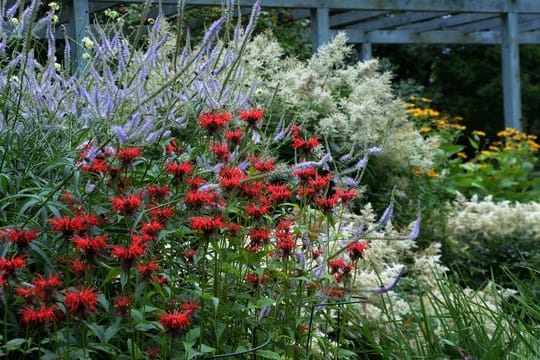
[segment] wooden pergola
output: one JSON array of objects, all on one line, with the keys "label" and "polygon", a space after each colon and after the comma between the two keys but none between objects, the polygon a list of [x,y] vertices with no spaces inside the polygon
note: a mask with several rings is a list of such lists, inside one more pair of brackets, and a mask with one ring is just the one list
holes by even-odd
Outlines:
[{"label": "wooden pergola", "polygon": [[[505,126],[521,130],[521,102],[519,48],[519,44],[540,44],[540,0],[282,0],[262,0],[262,7],[290,8],[296,18],[307,17],[311,18],[313,44],[315,48],[329,41],[339,31],[345,31],[350,43],[362,44],[361,58],[370,59],[372,44],[495,44],[501,46],[502,62],[504,110],[504,118]],[[72,0],[65,23],[70,31],[70,36],[79,43],[90,25],[90,15],[94,12],[123,3],[146,3],[148,0],[130,0],[118,1],[96,0]],[[177,11],[179,0],[149,1],[154,6],[168,15]],[[185,6],[221,6],[225,0],[184,0]],[[256,0],[237,0],[240,6],[251,7]]]}]

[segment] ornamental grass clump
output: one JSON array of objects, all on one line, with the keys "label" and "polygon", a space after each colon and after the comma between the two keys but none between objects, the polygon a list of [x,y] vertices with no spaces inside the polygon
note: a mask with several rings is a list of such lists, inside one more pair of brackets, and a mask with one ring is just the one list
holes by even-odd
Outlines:
[{"label": "ornamental grass clump", "polygon": [[[53,21],[58,7],[50,7],[41,20],[38,3],[18,3],[11,7],[0,6],[0,26],[11,31],[1,31],[0,103],[2,109],[0,201],[1,229],[0,284],[2,291],[1,353],[9,357],[149,359],[192,358],[244,351],[260,343],[269,344],[257,354],[269,358],[308,358],[310,329],[342,322],[321,312],[310,318],[310,306],[317,303],[349,299],[359,267],[371,246],[360,238],[333,239],[347,210],[361,200],[360,181],[369,157],[380,154],[381,149],[372,148],[357,165],[335,161],[322,135],[315,134],[287,116],[278,130],[268,128],[268,102],[252,99],[254,80],[243,77],[243,52],[261,7],[257,1],[246,28],[226,29],[232,9],[230,3],[224,16],[211,25],[200,45],[176,49],[164,18],[157,18],[142,47],[134,47],[118,27],[100,28],[83,41],[85,67],[70,69],[68,41],[63,64],[57,65]],[[32,35],[40,26],[46,31],[48,59],[44,65],[38,59]],[[350,345],[338,336],[337,347],[322,351],[323,356],[355,356]],[[391,215],[391,208],[382,216],[381,227]],[[220,35],[229,35],[230,42],[219,41]]]}]

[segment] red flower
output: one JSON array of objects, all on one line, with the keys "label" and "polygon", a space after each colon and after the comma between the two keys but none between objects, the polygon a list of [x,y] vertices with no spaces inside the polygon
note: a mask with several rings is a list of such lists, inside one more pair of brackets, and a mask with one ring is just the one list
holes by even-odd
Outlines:
[{"label": "red flower", "polygon": [[170,143],[166,146],[166,150],[167,154],[171,155],[177,153],[179,154],[182,153],[183,149],[179,146],[178,141],[175,139],[174,139],[170,141]]},{"label": "red flower", "polygon": [[275,170],[274,159],[266,160],[257,157],[251,156],[249,156],[248,159],[256,170],[262,172],[269,172]]},{"label": "red flower", "polygon": [[87,164],[81,166],[81,170],[87,172],[98,174],[99,173],[106,173],[112,167],[105,160],[97,158],[95,158],[91,163]]},{"label": "red flower", "polygon": [[208,133],[213,134],[225,128],[231,119],[232,118],[230,113],[202,113],[198,118],[200,126],[208,131]]},{"label": "red flower", "polygon": [[197,254],[196,250],[192,249],[185,249],[183,252],[184,257],[186,258],[188,262],[192,263],[194,259],[194,258]]},{"label": "red flower", "polygon": [[30,229],[30,230],[17,227],[8,228],[8,229],[4,231],[0,231],[0,237],[7,241],[16,245],[23,248],[28,246],[33,240],[37,239],[37,229]]},{"label": "red flower", "polygon": [[277,239],[277,247],[282,257],[287,257],[291,254],[294,249],[296,245],[293,232],[291,230],[291,226],[293,225],[292,221],[282,220],[277,226],[275,233]]},{"label": "red flower", "polygon": [[253,217],[251,218],[259,219],[266,215],[270,213],[268,204],[263,204],[259,205],[247,205],[244,207],[248,216]]},{"label": "red flower", "polygon": [[218,194],[212,190],[205,191],[191,190],[187,192],[184,200],[187,206],[191,208],[200,208],[204,206],[208,206],[212,207],[218,204]]},{"label": "red flower", "polygon": [[82,214],[73,217],[65,216],[61,218],[57,218],[49,219],[48,221],[52,226],[51,230],[61,232],[67,236],[75,232],[83,232],[87,231],[90,227],[95,226],[99,224],[99,220],[94,216],[87,214],[82,213]]},{"label": "red flower", "polygon": [[318,139],[318,137],[313,137],[306,140],[299,137],[294,136],[293,138],[293,142],[292,147],[295,149],[306,153],[310,153],[312,150],[320,145]]},{"label": "red flower", "polygon": [[219,178],[220,185],[226,190],[231,190],[235,188],[240,188],[243,181],[247,179],[247,175],[243,171],[238,168],[230,168],[222,167],[220,171]]},{"label": "red flower", "polygon": [[363,256],[364,251],[368,248],[368,244],[363,241],[359,241],[349,245],[347,249],[349,256],[352,261],[355,261],[362,258]]},{"label": "red flower", "polygon": [[49,324],[54,323],[60,319],[57,314],[58,308],[54,305],[47,307],[43,302],[40,307],[41,308],[36,309],[27,305],[22,307],[20,311],[21,319],[21,323],[25,326],[29,328],[40,329]]},{"label": "red flower", "polygon": [[94,288],[85,288],[78,290],[68,290],[65,295],[64,304],[71,315],[83,315],[89,312],[96,312],[97,296],[98,291]]},{"label": "red flower", "polygon": [[262,228],[252,228],[254,229],[250,229],[248,233],[252,244],[259,244],[268,243],[270,239],[270,231],[266,229]]},{"label": "red flower", "polygon": [[240,143],[241,138],[243,137],[243,133],[241,129],[236,129],[238,130],[230,130],[226,132],[225,137],[226,140],[235,145],[239,145]]},{"label": "red flower", "polygon": [[268,185],[266,189],[269,194],[269,201],[275,203],[281,203],[287,200],[291,197],[291,192],[286,184],[280,184],[278,185]]},{"label": "red flower", "polygon": [[77,259],[71,259],[69,260],[70,264],[71,268],[70,267],[71,272],[78,274],[84,273],[88,268],[89,270],[89,265],[82,261]]},{"label": "red flower", "polygon": [[154,221],[147,223],[143,223],[141,227],[141,232],[151,237],[154,237],[158,235],[160,231],[164,229],[164,227],[160,221],[154,220]]},{"label": "red flower", "polygon": [[133,302],[130,297],[125,296],[121,296],[117,298],[116,298],[114,303],[114,307],[119,314],[123,317],[127,316],[129,311],[132,307],[133,306]]},{"label": "red flower", "polygon": [[152,220],[155,220],[160,222],[164,224],[166,221],[174,215],[174,210],[171,206],[168,206],[164,207],[160,207],[149,210],[149,215]]},{"label": "red flower", "polygon": [[141,195],[132,195],[134,194],[123,197],[116,197],[112,196],[110,199],[113,204],[112,208],[122,214],[129,215],[133,215],[142,204]]},{"label": "red flower", "polygon": [[166,171],[174,176],[174,181],[177,182],[181,179],[186,175],[191,174],[193,171],[193,167],[190,161],[185,161],[187,162],[179,163],[174,162],[170,163],[165,163]]},{"label": "red flower", "polygon": [[166,312],[162,315],[160,317],[159,321],[163,326],[168,333],[175,335],[186,330],[191,324],[191,320],[190,317],[192,313],[191,311],[187,311],[179,312],[177,309],[172,312]]},{"label": "red flower", "polygon": [[154,199],[159,201],[164,199],[168,196],[170,191],[168,187],[166,186],[155,186],[147,185],[146,189],[150,197],[154,198]]},{"label": "red flower", "polygon": [[126,267],[130,267],[136,260],[144,254],[144,248],[138,243],[133,241],[128,248],[116,245],[112,247],[111,256],[117,258],[123,262]]},{"label": "red flower", "polygon": [[190,188],[194,190],[198,189],[201,185],[205,184],[206,182],[203,178],[199,176],[195,176],[195,177],[186,180],[186,183],[190,185]]},{"label": "red flower", "polygon": [[313,248],[311,251],[312,258],[313,260],[317,260],[324,252],[321,248]]},{"label": "red flower", "polygon": [[252,108],[254,109],[242,110],[240,111],[239,116],[240,114],[240,119],[241,121],[245,121],[250,127],[255,127],[259,124],[257,123],[262,120],[264,115],[264,109],[256,108]]},{"label": "red flower", "polygon": [[333,259],[328,262],[328,265],[331,269],[331,273],[334,274],[339,272],[344,269],[347,265],[345,260],[342,258],[336,258],[338,259]]},{"label": "red flower", "polygon": [[245,196],[251,199],[255,199],[260,197],[261,196],[261,192],[265,187],[265,183],[262,181],[246,181],[241,184],[241,193]]},{"label": "red flower", "polygon": [[154,272],[159,268],[158,264],[152,261],[149,261],[149,262],[137,265],[137,270],[141,276],[141,277],[145,278],[149,278],[151,277],[153,272]]},{"label": "red flower", "polygon": [[75,245],[75,250],[83,252],[86,258],[89,258],[102,252],[108,245],[106,241],[107,237],[107,233],[103,235],[94,237],[88,236],[74,236],[71,240]]},{"label": "red flower", "polygon": [[33,290],[36,296],[42,300],[47,302],[51,301],[54,294],[62,285],[62,281],[59,279],[60,273],[53,276],[49,273],[48,278],[44,278],[42,274],[37,274],[35,279],[33,282]]},{"label": "red flower", "polygon": [[309,186],[317,192],[319,192],[325,190],[328,186],[332,177],[331,173],[323,176],[316,174],[314,177],[308,180],[308,186]]},{"label": "red flower", "polygon": [[225,227],[225,225],[222,220],[222,216],[219,216],[214,219],[209,216],[202,216],[198,217],[194,216],[189,218],[192,230],[198,230],[202,231],[207,235]]},{"label": "red flower", "polygon": [[11,276],[15,271],[19,270],[24,269],[26,265],[26,261],[24,257],[19,257],[15,256],[10,259],[4,258],[5,257],[0,258],[0,274],[4,280],[5,279]]},{"label": "red flower", "polygon": [[310,168],[302,169],[297,169],[292,172],[292,176],[297,176],[301,181],[302,182],[306,182],[317,175],[317,171],[315,168],[311,167]]},{"label": "red flower", "polygon": [[246,282],[251,283],[254,288],[258,287],[259,284],[268,280],[266,276],[262,275],[262,277],[255,273],[248,273],[245,278]]},{"label": "red flower", "polygon": [[333,196],[325,199],[320,197],[316,199],[316,204],[320,207],[322,211],[326,213],[330,213],[334,207],[336,207],[339,199],[335,195]]},{"label": "red flower", "polygon": [[223,162],[227,162],[230,160],[230,156],[228,148],[229,147],[225,144],[212,144],[210,150],[213,154],[215,154],[218,161]]},{"label": "red flower", "polygon": [[124,164],[128,164],[132,162],[132,161],[141,157],[140,152],[142,148],[140,147],[137,147],[133,148],[126,148],[119,150],[117,157]]},{"label": "red flower", "polygon": [[337,188],[336,189],[336,196],[340,199],[342,204],[346,205],[349,201],[357,197],[358,195],[355,189],[341,190],[343,189]]}]

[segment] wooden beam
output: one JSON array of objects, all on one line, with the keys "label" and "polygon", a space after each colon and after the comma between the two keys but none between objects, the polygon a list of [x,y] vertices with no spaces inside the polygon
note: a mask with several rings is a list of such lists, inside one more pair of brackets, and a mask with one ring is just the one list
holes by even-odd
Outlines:
[{"label": "wooden beam", "polygon": [[[500,13],[508,11],[509,5],[506,0],[416,0],[335,0],[329,1],[325,0],[264,0],[263,6],[268,7],[297,8],[305,8],[312,9],[322,6],[326,6],[332,9],[395,11],[410,11],[457,12],[471,12]],[[521,12],[540,13],[540,1],[536,0],[520,0],[516,7],[516,12]],[[212,5],[219,6],[223,4],[223,0],[186,0],[186,4],[197,5]],[[251,6],[256,0],[237,0],[241,6]],[[178,0],[160,0],[163,5],[173,5],[178,3]],[[147,0],[124,0],[123,3],[143,3]],[[92,0],[98,2],[111,1],[109,0]],[[160,1],[151,1],[157,3]]]},{"label": "wooden beam", "polygon": [[436,12],[406,12],[399,14],[393,14],[373,20],[363,22],[349,26],[347,28],[360,30],[363,31],[382,30],[395,27],[401,25],[412,23],[423,20],[430,19],[444,15],[444,13]]},{"label": "wooden beam", "polygon": [[410,30],[421,31],[440,30],[444,30],[449,27],[466,24],[499,16],[498,14],[492,14],[467,13],[463,14],[448,14],[442,17],[437,18],[426,21],[410,24],[404,25],[396,28],[396,30]]},{"label": "wooden beam", "polygon": [[356,10],[348,11],[343,13],[337,14],[330,16],[330,27],[346,26],[352,24],[368,19],[383,15],[388,12],[382,11],[376,11],[370,10],[366,11]]}]

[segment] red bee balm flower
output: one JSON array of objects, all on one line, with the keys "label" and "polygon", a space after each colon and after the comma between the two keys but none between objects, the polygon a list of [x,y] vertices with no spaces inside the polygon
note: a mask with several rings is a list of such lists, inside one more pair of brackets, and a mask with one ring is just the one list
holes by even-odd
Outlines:
[{"label": "red bee balm flower", "polygon": [[44,301],[50,301],[54,293],[62,286],[62,282],[59,278],[60,273],[53,276],[49,274],[47,279],[43,277],[44,276],[40,274],[36,274],[36,278],[33,282],[33,291],[37,297]]},{"label": "red bee balm flower", "polygon": [[106,241],[107,235],[108,234],[104,234],[104,235],[92,237],[88,236],[74,236],[71,240],[75,245],[75,250],[80,251],[84,253],[85,257],[89,258],[103,251],[108,245]]},{"label": "red bee balm flower", "polygon": [[225,135],[225,139],[231,143],[231,144],[238,145],[240,144],[240,141],[243,136],[243,133],[241,129],[236,129],[238,130],[231,130],[227,131]]},{"label": "red bee balm flower", "polygon": [[172,162],[174,163],[165,163],[166,171],[174,176],[175,181],[178,181],[186,175],[190,174],[193,172],[193,168],[191,162],[187,161],[186,162],[180,163]]},{"label": "red bee balm flower", "polygon": [[141,195],[129,195],[125,197],[116,197],[112,196],[110,199],[113,204],[112,208],[122,214],[129,215],[133,215],[142,204]]},{"label": "red bee balm flower", "polygon": [[8,228],[8,229],[4,231],[0,231],[0,238],[17,245],[20,247],[27,247],[31,241],[37,239],[37,229],[26,230],[18,227]]},{"label": "red bee balm flower", "polygon": [[142,264],[137,265],[137,270],[141,276],[141,277],[146,278],[151,278],[153,272],[157,270],[159,268],[158,264],[152,261],[149,261],[149,262]]},{"label": "red bee balm flower", "polygon": [[225,144],[212,144],[210,150],[215,155],[218,160],[219,161],[223,162],[227,162],[230,160],[230,156],[228,148],[229,147]]},{"label": "red bee balm flower", "polygon": [[191,321],[190,317],[193,311],[187,311],[179,312],[177,309],[172,312],[167,312],[160,316],[159,320],[167,332],[174,335],[178,334],[183,331],[184,331],[191,325]]},{"label": "red bee balm flower", "polygon": [[366,242],[362,241],[358,241],[348,246],[347,250],[350,258],[353,261],[355,261],[362,258],[363,256],[364,251],[368,248],[368,244]]},{"label": "red bee balm flower", "polygon": [[210,234],[220,229],[226,227],[222,220],[222,216],[219,216],[214,219],[208,216],[202,216],[198,217],[194,216],[189,218],[191,225],[192,230],[198,230],[202,231],[206,234]]},{"label": "red bee balm flower", "polygon": [[134,148],[126,148],[119,150],[117,157],[124,164],[128,164],[133,160],[140,158],[140,152],[142,148],[140,147],[136,147]]},{"label": "red bee balm flower", "polygon": [[25,268],[26,262],[25,258],[15,256],[10,259],[4,258],[5,257],[0,258],[0,274],[2,277],[4,279],[12,275],[15,271],[20,270]]},{"label": "red bee balm flower", "polygon": [[29,328],[41,328],[47,325],[58,321],[57,310],[59,309],[54,305],[47,307],[42,303],[39,309],[35,309],[29,306],[23,306],[20,311],[21,319],[21,323],[25,326]]},{"label": "red bee balm flower", "polygon": [[318,139],[318,137],[313,137],[306,140],[298,137],[293,137],[293,142],[292,147],[297,150],[302,151],[306,153],[310,153],[312,150],[320,145]]},{"label": "red bee balm flower", "polygon": [[253,108],[255,109],[241,110],[239,114],[241,121],[245,121],[248,125],[250,127],[256,127],[258,124],[263,118],[264,114],[264,110],[259,108]]},{"label": "red bee balm flower", "polygon": [[68,290],[65,295],[64,305],[71,315],[82,315],[89,312],[96,312],[97,310],[96,306],[97,302],[97,290],[94,288],[85,288],[87,289],[73,290]]},{"label": "red bee balm flower", "polygon": [[117,258],[129,266],[136,260],[144,254],[144,248],[138,243],[132,242],[129,247],[125,248],[117,245],[112,246],[112,251],[110,255]]},{"label": "red bee balm flower", "polygon": [[202,113],[198,118],[200,126],[208,131],[208,133],[213,134],[225,128],[231,119],[232,117],[230,113]]},{"label": "red bee balm flower", "polygon": [[129,297],[125,296],[121,296],[115,299],[114,307],[119,314],[123,317],[126,317],[129,311],[133,305],[133,302]]},{"label": "red bee balm flower", "polygon": [[167,186],[152,186],[150,185],[146,187],[149,196],[157,200],[162,200],[166,198],[169,194],[170,190]]}]

